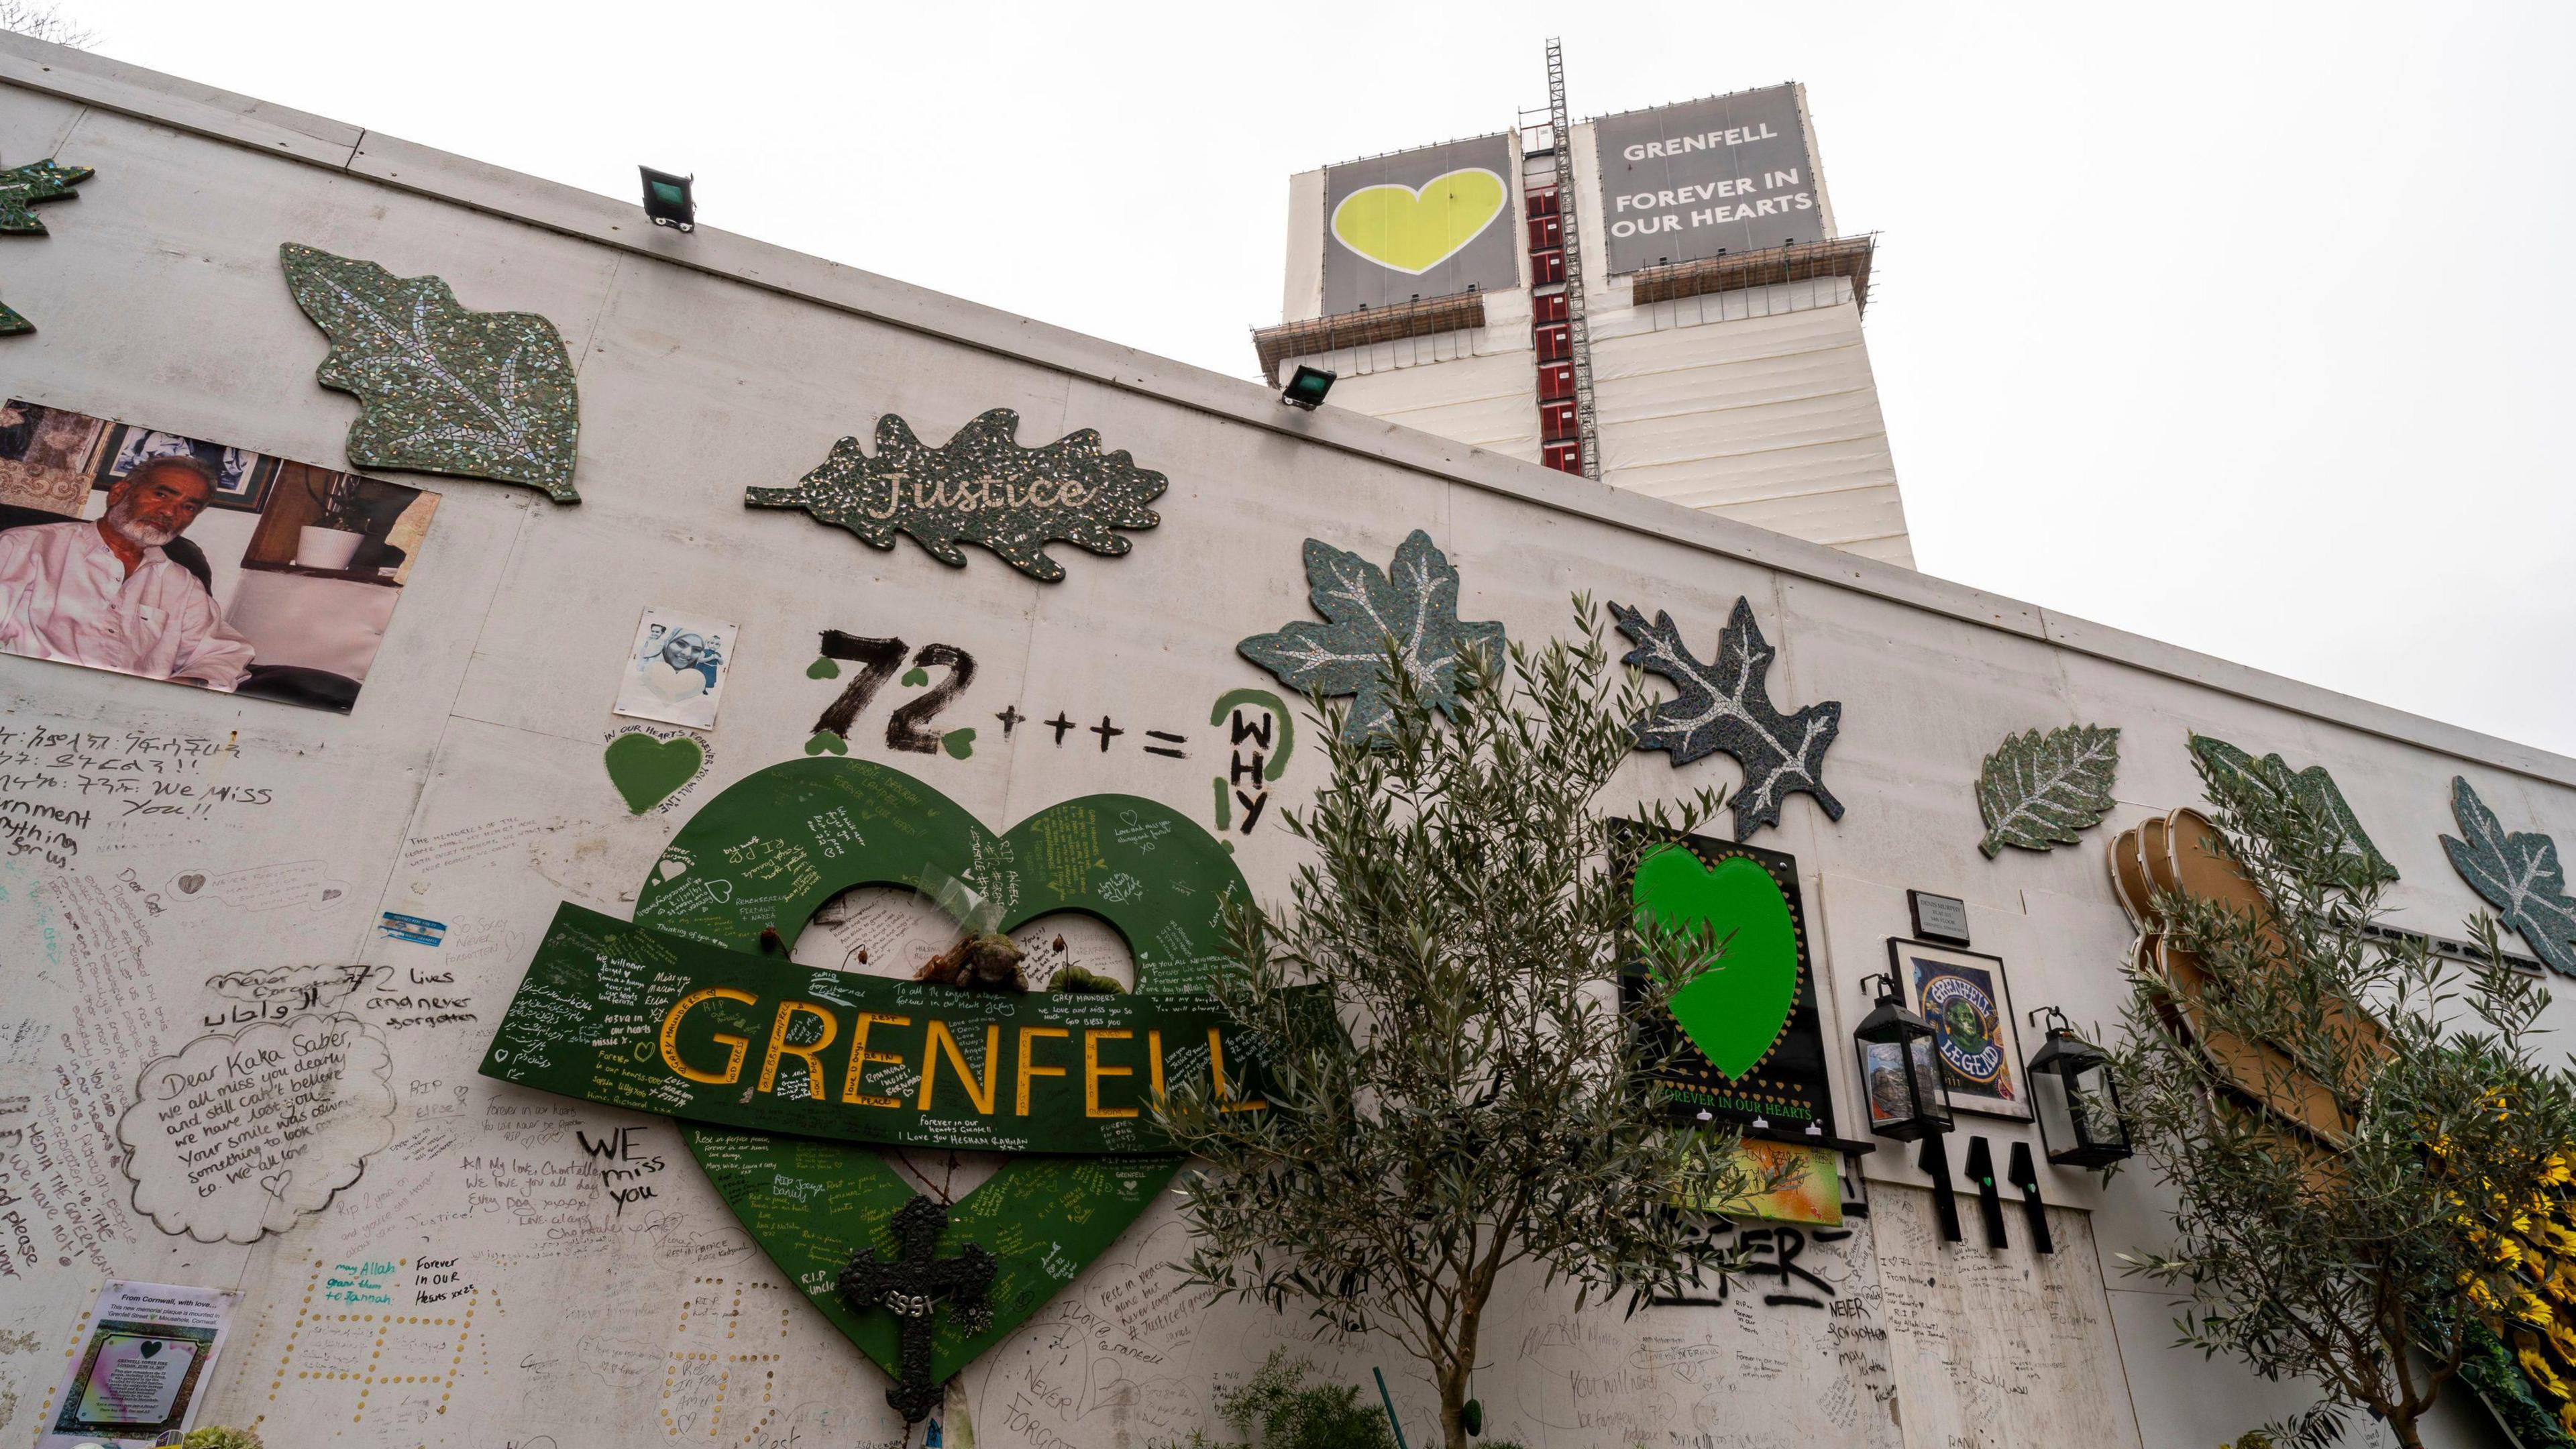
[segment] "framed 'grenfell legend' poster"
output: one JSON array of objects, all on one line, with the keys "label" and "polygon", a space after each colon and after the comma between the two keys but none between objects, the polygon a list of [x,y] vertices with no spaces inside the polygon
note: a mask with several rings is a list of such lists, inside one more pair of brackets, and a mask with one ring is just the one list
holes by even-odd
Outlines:
[{"label": "framed 'grenfell legend' poster", "polygon": [[[1803,903],[1793,856],[1711,837],[1691,836],[1678,844],[1647,848],[1626,871],[1639,916],[1686,929],[1706,928],[1724,945],[1721,960],[1673,996],[1670,1016],[1638,1024],[1643,1032],[1681,1032],[1687,1042],[1660,1084],[1671,1092],[1677,1114],[1686,1119],[1722,1120],[1751,1137],[1812,1146],[1839,1146]],[[1643,992],[1641,969],[1626,976],[1622,996],[1632,1008]]]},{"label": "framed 'grenfell legend' poster", "polygon": [[2022,1074],[2023,1055],[2002,959],[1927,941],[1890,938],[1890,967],[1917,1011],[1935,1028],[1934,1051],[1954,1110],[2028,1121],[2033,1113]]}]

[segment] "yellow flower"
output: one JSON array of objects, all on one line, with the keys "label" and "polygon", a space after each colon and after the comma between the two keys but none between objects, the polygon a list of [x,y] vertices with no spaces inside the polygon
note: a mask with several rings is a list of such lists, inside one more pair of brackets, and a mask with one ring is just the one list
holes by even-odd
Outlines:
[{"label": "yellow flower", "polygon": [[2517,1353],[2517,1359],[2533,1383],[2544,1387],[2555,1396],[2565,1398],[2569,1396],[2568,1389],[2551,1369],[2546,1359],[2534,1349],[2524,1348]]}]

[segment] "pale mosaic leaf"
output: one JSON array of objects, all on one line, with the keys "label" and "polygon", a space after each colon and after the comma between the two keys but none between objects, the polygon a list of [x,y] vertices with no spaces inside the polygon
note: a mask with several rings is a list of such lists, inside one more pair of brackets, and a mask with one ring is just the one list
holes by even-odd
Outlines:
[{"label": "pale mosaic leaf", "polygon": [[289,243],[279,251],[296,302],[334,344],[316,374],[323,386],[356,394],[364,405],[345,442],[352,465],[481,478],[538,487],[559,502],[578,501],[573,482],[579,419],[577,381],[563,340],[551,321],[531,313],[473,312],[460,304],[445,281],[433,276],[399,278],[380,266]]},{"label": "pale mosaic leaf", "polygon": [[2036,729],[2006,739],[1984,762],[1976,790],[1980,811],[1988,830],[1979,848],[1991,860],[2006,846],[2045,852],[2060,844],[2076,844],[2080,832],[2099,823],[2113,806],[2112,789],[2118,761],[2118,728],[2071,724],[2043,733]]}]

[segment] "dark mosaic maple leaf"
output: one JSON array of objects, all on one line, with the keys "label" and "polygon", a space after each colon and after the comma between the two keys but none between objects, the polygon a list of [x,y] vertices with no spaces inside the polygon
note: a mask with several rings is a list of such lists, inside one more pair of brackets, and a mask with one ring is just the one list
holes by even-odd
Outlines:
[{"label": "dark mosaic maple leaf", "polygon": [[1457,700],[1456,671],[1465,646],[1501,650],[1506,637],[1500,622],[1462,622],[1459,618],[1459,575],[1425,531],[1415,529],[1397,550],[1391,568],[1383,573],[1364,558],[1309,537],[1302,548],[1312,604],[1330,623],[1292,622],[1279,631],[1240,640],[1237,650],[1297,692],[1323,696],[1355,696],[1344,733],[1355,740],[1376,733],[1386,722],[1391,709],[1390,683],[1384,672],[1389,640],[1395,642],[1424,702],[1449,715]]},{"label": "dark mosaic maple leaf", "polygon": [[746,506],[801,509],[819,520],[845,528],[878,550],[891,550],[897,533],[909,534],[929,555],[950,566],[965,566],[960,541],[978,543],[1035,580],[1057,583],[1065,570],[1044,551],[1047,543],[1060,540],[1100,555],[1124,555],[1132,541],[1114,530],[1155,528],[1160,516],[1148,505],[1169,487],[1163,474],[1136,467],[1128,452],[1102,453],[1099,432],[1086,428],[1035,449],[1017,443],[1018,415],[1012,409],[996,408],[977,416],[940,447],[925,446],[900,416],[882,415],[875,429],[876,454],[871,458],[853,436],[838,441],[825,461],[792,487],[746,489]]},{"label": "dark mosaic maple leaf", "polygon": [[76,196],[73,188],[95,175],[91,168],[62,166],[49,159],[0,171],[0,233],[44,235],[48,229],[31,208],[34,203]]},{"label": "dark mosaic maple leaf", "polygon": [[1733,757],[1744,770],[1744,783],[1730,798],[1735,838],[1741,842],[1762,826],[1777,824],[1787,795],[1802,792],[1812,795],[1830,819],[1839,820],[1845,809],[1820,779],[1822,760],[1838,731],[1842,705],[1830,700],[1784,714],[1769,701],[1765,675],[1776,653],[1762,637],[1748,601],[1739,597],[1723,634],[1715,665],[1703,664],[1689,652],[1669,614],[1660,611],[1650,625],[1636,609],[1610,604],[1619,631],[1637,645],[1622,662],[1666,677],[1681,691],[1676,698],[1653,706],[1636,724],[1638,749],[1666,749],[1676,767],[1720,751]]}]

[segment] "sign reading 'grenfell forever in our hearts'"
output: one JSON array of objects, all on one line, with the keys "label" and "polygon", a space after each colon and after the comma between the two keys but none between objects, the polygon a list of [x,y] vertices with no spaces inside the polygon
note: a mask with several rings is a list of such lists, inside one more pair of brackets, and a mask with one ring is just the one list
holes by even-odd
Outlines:
[{"label": "sign reading 'grenfell forever in our hearts'", "polygon": [[858,1142],[1013,1152],[1112,1154],[1169,1149],[1151,1121],[1150,1103],[1184,1082],[1212,1082],[1218,1101],[1237,1110],[1260,1111],[1258,1046],[1208,995],[1001,994],[806,967],[775,957],[745,954],[565,905],[560,910],[485,1058],[485,1075],[610,1106],[716,1125]]},{"label": "sign reading 'grenfell forever in our hearts'", "polygon": [[1822,191],[1796,85],[1784,85],[1599,118],[1594,125],[1610,274],[1818,240],[1825,236]]}]

